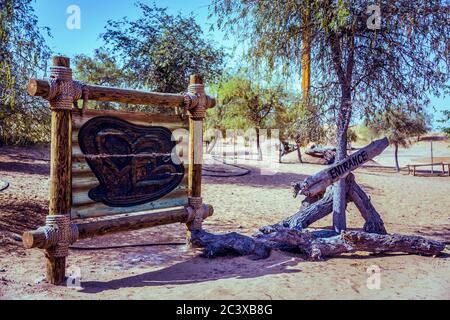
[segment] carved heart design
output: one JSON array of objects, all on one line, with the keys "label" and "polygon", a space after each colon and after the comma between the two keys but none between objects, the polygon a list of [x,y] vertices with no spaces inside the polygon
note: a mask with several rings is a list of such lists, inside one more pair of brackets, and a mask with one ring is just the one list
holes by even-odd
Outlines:
[{"label": "carved heart design", "polygon": [[182,182],[185,170],[183,164],[175,164],[172,159],[172,152],[176,143],[171,139],[172,135],[171,131],[167,128],[155,126],[151,127],[135,125],[123,120],[112,117],[96,117],[85,123],[79,130],[78,139],[81,150],[85,155],[87,163],[101,184],[89,191],[89,197],[93,200],[112,207],[130,207],[154,201],[163,197],[175,189]]}]

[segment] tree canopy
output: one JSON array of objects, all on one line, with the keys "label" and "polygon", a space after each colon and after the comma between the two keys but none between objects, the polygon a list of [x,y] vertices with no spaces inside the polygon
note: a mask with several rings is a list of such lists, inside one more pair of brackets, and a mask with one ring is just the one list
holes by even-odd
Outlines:
[{"label": "tree canopy", "polygon": [[[437,0],[424,1],[418,0],[379,0],[376,7],[379,11],[380,26],[372,23],[367,1],[359,0],[316,0],[299,1],[295,0],[276,1],[240,0],[213,0],[212,12],[218,16],[218,25],[236,36],[250,47],[248,56],[256,65],[268,67],[269,72],[281,68],[288,76],[290,68],[301,67],[301,45],[304,32],[308,32],[311,42],[312,81],[312,86],[327,97],[327,103],[335,108],[337,154],[336,162],[347,156],[347,132],[352,116],[358,112],[364,115],[380,112],[394,105],[413,105],[419,108],[427,104],[429,100],[427,94],[440,94],[442,89],[447,89],[449,74],[448,36],[450,29],[448,22],[449,7],[447,1]],[[339,180],[334,192],[333,208],[334,214],[333,223],[337,232],[345,229],[346,189],[345,180]],[[310,19],[303,20],[306,11]]]},{"label": "tree canopy", "polygon": [[147,5],[138,1],[137,5],[141,10],[142,16],[135,20],[124,19],[116,21],[109,21],[102,36],[111,55],[121,62],[121,67],[126,77],[127,84],[134,88],[145,88],[157,91],[177,93],[186,90],[188,78],[191,74],[199,73],[203,75],[206,82],[210,82],[220,76],[225,56],[223,50],[216,48],[213,43],[205,38],[201,28],[193,16],[185,17],[179,14],[174,16],[167,13],[167,9]]},{"label": "tree canopy", "polygon": [[423,113],[418,111],[411,107],[405,106],[397,106],[399,107],[388,108],[382,113],[376,116],[369,125],[378,133],[385,136],[389,139],[390,143],[394,145],[395,164],[398,171],[400,170],[398,159],[398,150],[399,146],[404,147],[409,147],[410,143],[410,138],[414,136],[419,136],[426,133],[429,129],[429,118]]},{"label": "tree canopy", "polygon": [[43,32],[48,32],[48,29],[41,30],[37,26],[37,18],[34,13],[30,0],[2,0],[0,4],[0,143],[15,144],[19,143],[24,144],[44,141],[48,138],[49,124],[49,111],[43,101],[29,97],[25,89],[28,79],[35,76],[46,69],[46,63],[50,56],[50,50],[46,45],[43,36]]},{"label": "tree canopy", "polygon": [[210,116],[207,120],[208,126],[223,131],[226,129],[236,129],[240,130],[255,129],[257,148],[260,160],[262,156],[259,141],[259,130],[274,127],[278,128],[275,123],[285,111],[288,104],[288,95],[281,85],[277,85],[265,87],[245,75],[237,74],[237,75],[226,77],[212,87],[218,97],[216,109],[209,111]]},{"label": "tree canopy", "polygon": [[[251,0],[215,0],[211,6],[212,14],[218,15],[218,26],[223,28],[249,46],[248,57],[257,66],[267,66],[269,73],[281,69],[289,79],[301,71],[302,35],[305,30],[311,30],[312,36],[313,90],[326,92],[330,104],[340,105],[343,88],[350,92],[350,100],[364,111],[377,109],[382,110],[389,106],[414,102],[422,106],[427,100],[427,93],[440,94],[442,89],[447,89],[449,60],[447,39],[450,29],[447,21],[450,8],[447,2],[436,0],[424,2],[419,0],[379,1],[381,25],[379,29],[369,29],[368,25],[370,16],[367,12],[367,1],[358,0],[342,1],[329,0],[323,1],[307,1],[287,0],[274,2]],[[305,11],[311,11],[311,17],[307,26],[303,24]]]},{"label": "tree canopy", "polygon": [[450,137],[450,110],[444,110],[443,112],[442,110],[443,117],[436,121],[439,123],[443,125],[440,126],[440,128],[448,137]]},{"label": "tree canopy", "polygon": [[[85,55],[75,55],[74,64],[75,77],[82,82],[105,86],[120,87],[126,86],[126,78],[125,74],[119,65],[115,57],[111,56],[107,51],[100,49],[96,49],[93,57]],[[90,108],[103,109],[114,109],[124,107],[118,103],[90,101]]]}]

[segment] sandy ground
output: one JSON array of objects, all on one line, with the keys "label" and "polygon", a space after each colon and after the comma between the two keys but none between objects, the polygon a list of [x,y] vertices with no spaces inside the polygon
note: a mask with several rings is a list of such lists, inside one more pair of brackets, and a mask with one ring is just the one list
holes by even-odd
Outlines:
[{"label": "sandy ground", "polygon": [[[275,252],[268,259],[256,261],[241,257],[210,260],[199,257],[199,251],[180,245],[139,247],[93,251],[71,250],[68,265],[71,272],[81,273],[81,288],[53,287],[44,282],[45,258],[40,250],[24,250],[13,235],[43,225],[48,204],[48,151],[16,148],[2,148],[0,152],[0,178],[11,183],[8,189],[0,193],[0,299],[336,299],[426,299],[437,298],[450,299],[450,257],[448,247],[443,255],[435,258],[400,254],[380,255],[354,254],[319,262],[304,261],[300,255]],[[299,164],[295,162],[295,155],[291,154],[279,168],[275,175],[261,175],[257,165],[251,166],[252,175],[232,178],[204,177],[204,201],[214,206],[215,214],[204,223],[207,230],[215,232],[236,231],[250,235],[261,226],[274,223],[296,212],[301,199],[293,199],[289,188],[290,182],[303,179],[325,167],[314,164]],[[393,169],[371,167],[356,170],[356,179],[370,195],[374,204],[384,219],[388,232],[421,235],[450,243],[450,177],[408,176],[406,172],[396,173]],[[168,242],[184,242],[185,228],[178,224],[108,236],[77,242],[79,247]],[[367,268],[375,265],[380,268],[381,289],[367,289],[368,276]],[[360,228],[364,222],[353,205],[348,206],[348,225],[352,228]],[[422,148],[412,149],[413,153],[409,158],[425,158],[428,150],[425,143]],[[444,157],[450,154],[448,141],[437,144],[438,154]],[[313,225],[322,227],[331,225],[331,216]],[[390,150],[379,158],[389,162]],[[401,150],[406,159],[408,150]]]}]

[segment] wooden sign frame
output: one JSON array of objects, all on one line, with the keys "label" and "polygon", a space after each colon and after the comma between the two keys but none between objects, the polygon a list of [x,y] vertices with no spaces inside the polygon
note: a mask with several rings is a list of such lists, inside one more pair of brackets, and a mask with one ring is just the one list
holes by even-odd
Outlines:
[{"label": "wooden sign frame", "polygon": [[[28,93],[32,96],[39,96],[49,101],[52,113],[50,192],[49,214],[44,227],[23,233],[23,243],[26,248],[40,248],[45,250],[47,261],[47,281],[52,284],[61,285],[65,283],[65,274],[66,258],[69,253],[69,246],[79,239],[173,223],[185,223],[187,227],[187,239],[190,243],[191,232],[201,230],[203,220],[214,213],[212,206],[203,203],[201,191],[203,124],[207,109],[215,107],[215,100],[205,94],[202,77],[198,75],[191,76],[188,92],[184,94],[174,94],[158,93],[89,85],[73,80],[69,58],[58,56],[53,58],[53,65],[50,79],[43,80],[31,79],[28,85]],[[187,202],[185,206],[142,213],[133,213],[108,219],[77,222],[71,218],[73,199],[72,200],[73,173],[72,160],[73,128],[78,129],[72,122],[79,120],[78,112],[85,116],[94,115],[112,115],[110,111],[94,111],[86,110],[88,100],[117,102],[174,108],[180,116],[187,116],[189,131],[189,144],[187,170]],[[163,120],[168,118],[162,115],[135,114],[145,122],[150,123],[156,119]],[[83,108],[78,109],[77,101],[83,99]]]}]

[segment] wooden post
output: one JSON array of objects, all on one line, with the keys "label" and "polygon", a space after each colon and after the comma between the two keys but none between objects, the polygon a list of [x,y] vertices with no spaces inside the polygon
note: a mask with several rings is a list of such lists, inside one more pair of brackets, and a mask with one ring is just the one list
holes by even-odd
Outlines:
[{"label": "wooden post", "polygon": [[431,151],[430,149],[431,155],[431,174],[434,174],[434,165],[433,161],[434,163],[433,152],[433,141],[430,141],[430,145]]},{"label": "wooden post", "polygon": [[202,220],[213,212],[211,207],[203,204],[201,189],[203,150],[203,121],[206,115],[206,110],[215,106],[215,100],[206,96],[202,77],[199,75],[192,75],[190,78],[190,84],[185,99],[185,106],[188,111],[189,119],[189,158],[188,181],[188,192],[189,202],[188,211],[191,211],[192,219],[187,223],[188,231],[188,239],[191,239],[191,232],[202,228]]},{"label": "wooden post", "polygon": [[[51,158],[50,191],[49,216],[66,216],[70,221],[71,199],[71,150],[72,118],[71,111],[73,99],[61,94],[50,101],[52,111],[51,132]],[[63,253],[56,252],[57,245],[53,248],[46,249],[47,265],[47,282],[58,285],[65,283],[65,274],[66,258]],[[69,59],[64,57],[54,57],[52,75],[58,81],[72,81],[72,78]]]},{"label": "wooden post", "polygon": [[[65,280],[65,268],[69,245],[78,239],[78,230],[76,225],[70,223],[71,200],[71,166],[72,116],[71,112],[74,101],[80,99],[82,94],[82,88],[81,84],[72,80],[72,72],[69,58],[58,56],[53,58],[53,64],[50,79],[46,80],[48,89],[42,96],[50,102],[52,122],[51,127],[51,161],[50,180],[49,213],[44,227],[39,228],[35,240],[33,232],[24,232],[23,241],[26,247],[31,243],[36,242],[36,247],[44,249],[47,260],[47,281],[52,284],[59,285],[63,284]],[[36,91],[42,93],[40,89]]]},{"label": "wooden post", "polygon": [[[203,132],[203,121],[205,114],[198,113],[200,114],[191,114],[189,118],[189,130],[190,134],[189,149],[189,162],[188,181],[189,197],[201,197],[202,162]],[[190,87],[189,92],[194,94],[197,93],[203,89],[203,94],[204,94],[203,82],[202,78],[198,75],[193,75],[190,79]]]}]

